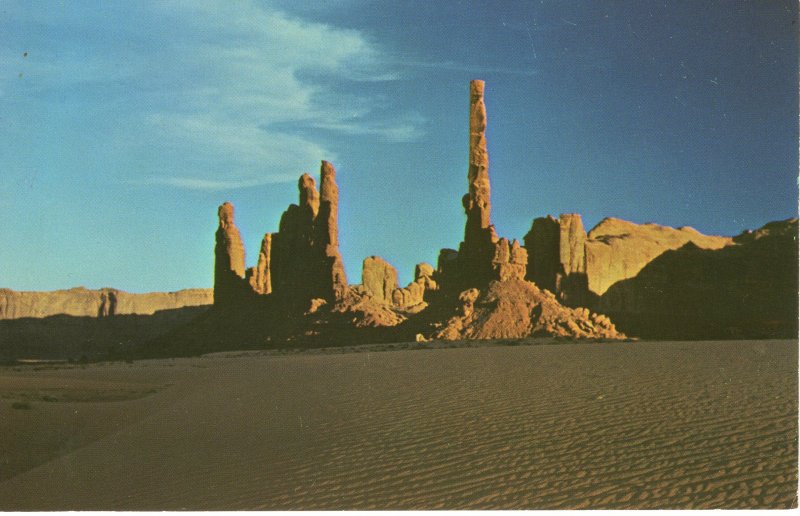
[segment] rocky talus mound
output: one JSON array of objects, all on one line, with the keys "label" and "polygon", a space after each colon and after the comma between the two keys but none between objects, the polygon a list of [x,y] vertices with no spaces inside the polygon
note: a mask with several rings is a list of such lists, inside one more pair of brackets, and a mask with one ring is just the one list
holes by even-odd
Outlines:
[{"label": "rocky talus mound", "polygon": [[551,336],[590,339],[624,339],[625,335],[617,331],[613,323],[604,315],[590,312],[587,308],[569,308],[561,305],[550,291],[540,289],[533,283],[518,279],[512,279],[505,281],[492,281],[485,290],[471,289],[463,292],[459,297],[459,313],[451,318],[433,334],[433,338],[448,340],[520,338],[531,336]]}]

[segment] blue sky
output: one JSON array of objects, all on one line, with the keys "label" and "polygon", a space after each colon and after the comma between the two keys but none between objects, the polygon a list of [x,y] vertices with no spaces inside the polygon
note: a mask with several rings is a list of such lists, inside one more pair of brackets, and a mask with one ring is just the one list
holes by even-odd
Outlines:
[{"label": "blue sky", "polygon": [[263,232],[276,231],[280,214],[297,197],[296,178],[303,172],[318,173],[320,159],[332,161],[339,171],[341,248],[351,284],[360,281],[360,260],[375,253],[394,263],[405,283],[420,260],[434,263],[440,247],[457,247],[464,230],[460,198],[466,190],[469,79],[485,79],[494,224],[502,236],[522,238],[534,217],[567,212],[582,213],[587,230],[607,216],[674,226],[690,225],[705,233],[730,235],[796,214],[798,194],[797,2],[790,1],[387,1],[296,2],[275,0],[143,2],[99,1],[0,2],[0,287],[24,290],[111,286],[135,292],[211,286],[217,205],[232,201],[252,266]]}]

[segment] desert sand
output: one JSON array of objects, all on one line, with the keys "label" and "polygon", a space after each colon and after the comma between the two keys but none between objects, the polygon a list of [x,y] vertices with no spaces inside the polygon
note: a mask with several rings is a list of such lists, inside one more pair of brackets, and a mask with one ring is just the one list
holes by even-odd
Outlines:
[{"label": "desert sand", "polygon": [[0,510],[101,509],[245,509],[684,508],[797,507],[797,341],[555,343],[516,346],[472,342],[468,347],[435,349],[431,343],[314,351],[221,353],[194,358],[76,365],[32,365],[0,368]]}]

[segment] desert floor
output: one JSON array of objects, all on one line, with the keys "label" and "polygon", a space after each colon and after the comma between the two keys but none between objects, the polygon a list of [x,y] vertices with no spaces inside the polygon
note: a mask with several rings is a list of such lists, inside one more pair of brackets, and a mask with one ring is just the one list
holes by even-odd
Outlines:
[{"label": "desert floor", "polygon": [[214,354],[205,357],[67,366],[38,365],[0,368],[0,509],[189,509],[678,508],[792,507],[797,505],[798,341],[729,341],[693,342],[570,343],[510,346],[484,343],[461,348],[409,349],[419,344],[291,353],[261,352]]}]

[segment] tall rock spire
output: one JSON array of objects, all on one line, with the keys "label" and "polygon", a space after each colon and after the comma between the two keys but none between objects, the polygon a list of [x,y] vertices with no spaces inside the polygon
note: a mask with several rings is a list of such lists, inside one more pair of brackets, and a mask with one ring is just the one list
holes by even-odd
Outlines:
[{"label": "tall rock spire", "polygon": [[336,173],[335,169],[331,163],[327,161],[322,161],[320,173],[320,219],[318,226],[320,229],[322,239],[321,241],[322,245],[335,247],[338,253],[338,187],[335,180]]},{"label": "tall rock spire", "polygon": [[465,232],[465,242],[469,242],[491,225],[490,217],[491,203],[490,197],[489,164],[485,133],[486,127],[486,110],[484,100],[484,80],[473,80],[470,84],[469,154],[468,182],[469,186],[468,194],[464,196],[463,202],[467,217],[467,222]]},{"label": "tall rock spire", "polygon": [[347,285],[347,280],[338,244],[338,201],[339,197],[338,188],[335,180],[336,172],[334,167],[329,161],[322,161],[320,173],[320,208],[317,220],[318,234],[320,238],[319,245],[324,248],[326,264],[324,268],[326,288],[330,280],[330,291],[333,299],[341,299],[344,295]]},{"label": "tall rock spire", "polygon": [[234,206],[229,202],[225,202],[218,208],[219,226],[216,233],[215,262],[214,302],[219,305],[228,304],[236,300],[241,291],[244,284],[245,270],[245,251],[239,231],[234,222]]},{"label": "tall rock spire", "polygon": [[248,269],[246,277],[251,287],[255,293],[264,295],[272,293],[271,266],[272,233],[266,233],[263,237],[256,266]]},{"label": "tall rock spire", "polygon": [[463,196],[462,203],[467,217],[464,239],[458,251],[458,274],[461,279],[457,282],[461,287],[482,285],[493,279],[493,260],[498,239],[490,219],[491,202],[490,197],[489,163],[485,133],[486,127],[486,110],[484,102],[484,80],[474,80],[470,82],[469,147],[468,193]]}]

